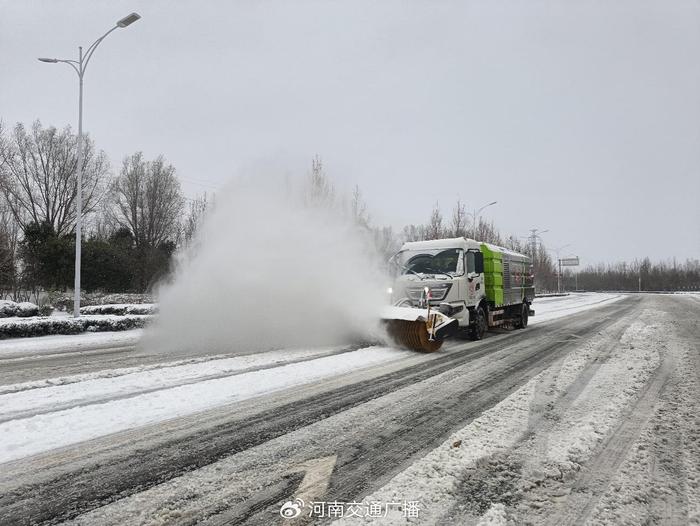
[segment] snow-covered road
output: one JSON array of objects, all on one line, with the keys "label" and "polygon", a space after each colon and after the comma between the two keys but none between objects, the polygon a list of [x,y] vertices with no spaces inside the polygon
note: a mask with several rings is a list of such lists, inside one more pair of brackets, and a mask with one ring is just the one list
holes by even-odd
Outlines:
[{"label": "snow-covered road", "polygon": [[[0,386],[0,463],[119,431],[177,417],[325,378],[349,373],[354,370],[393,360],[405,360],[410,354],[403,350],[373,347],[348,353],[338,349],[319,349],[280,351],[225,358],[178,360],[134,367],[116,368]],[[136,344],[142,330],[124,332],[42,337],[10,341],[0,347],[0,356],[10,360],[60,354],[80,354],[91,349],[122,348]],[[616,294],[574,294],[567,296],[543,298],[538,301],[538,315],[532,319],[533,323],[560,318],[618,300],[623,296]]]},{"label": "snow-covered road", "polygon": [[[481,342],[452,342],[439,353],[428,355],[387,348],[286,350],[240,356],[155,356],[134,348],[137,331],[116,336],[98,334],[0,342],[0,464],[0,522],[12,522],[30,514],[38,521],[73,518],[81,523],[127,524],[144,522],[193,523],[207,517],[232,522],[267,523],[282,501],[294,495],[299,480],[287,476],[300,466],[332,463],[330,486],[307,491],[306,497],[343,500],[418,498],[422,503],[423,524],[474,523],[481,519],[544,517],[538,510],[561,514],[538,488],[544,485],[568,496],[566,482],[583,484],[577,475],[626,421],[627,410],[648,396],[655,404],[663,388],[647,390],[663,369],[669,379],[680,366],[693,373],[686,342],[699,339],[697,322],[677,322],[678,312],[700,312],[700,302],[681,297],[644,297],[619,294],[578,294],[537,299],[532,327],[525,331],[497,331]],[[501,486],[477,499],[469,487],[516,463],[517,500],[500,498]],[[595,518],[599,494],[575,505],[576,517]],[[691,514],[692,499],[683,498],[682,513]],[[485,458],[496,467],[473,471]],[[394,509],[390,523],[402,522],[401,510]],[[567,473],[556,485],[546,474]],[[81,490],[69,489],[70,472]],[[126,497],[105,506],[117,493]],[[647,404],[645,414],[650,418],[655,406]],[[479,475],[468,483],[463,477],[468,473]],[[465,496],[479,505],[463,505]],[[633,429],[638,437],[645,422]],[[692,477],[685,463],[680,471]],[[608,470],[605,481],[618,474]]]}]

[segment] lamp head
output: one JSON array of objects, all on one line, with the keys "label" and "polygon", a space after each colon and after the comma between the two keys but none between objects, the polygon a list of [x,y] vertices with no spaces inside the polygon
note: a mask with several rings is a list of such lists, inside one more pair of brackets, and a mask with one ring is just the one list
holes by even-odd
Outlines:
[{"label": "lamp head", "polygon": [[136,13],[134,12],[119,20],[116,24],[116,25],[121,28],[125,28],[142,17]]}]

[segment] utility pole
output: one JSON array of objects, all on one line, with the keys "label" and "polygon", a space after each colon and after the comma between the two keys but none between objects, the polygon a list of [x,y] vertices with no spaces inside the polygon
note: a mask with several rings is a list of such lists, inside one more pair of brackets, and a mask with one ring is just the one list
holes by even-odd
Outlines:
[{"label": "utility pole", "polygon": [[536,256],[538,245],[538,240],[541,241],[540,235],[549,231],[550,230],[541,230],[534,228],[536,229],[530,229],[530,234],[528,238],[533,258],[533,262]]},{"label": "utility pole", "polygon": [[558,293],[561,293],[561,282],[562,268],[561,259],[558,259],[558,266],[559,266],[557,283],[558,287]]}]

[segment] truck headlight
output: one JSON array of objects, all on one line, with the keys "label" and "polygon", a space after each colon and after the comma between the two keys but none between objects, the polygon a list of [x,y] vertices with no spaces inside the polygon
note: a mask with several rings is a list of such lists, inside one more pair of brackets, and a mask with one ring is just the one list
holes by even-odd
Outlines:
[{"label": "truck headlight", "polygon": [[435,300],[439,301],[444,299],[447,295],[452,285],[451,283],[444,283],[446,284],[435,285],[430,287],[430,292],[431,300]]}]

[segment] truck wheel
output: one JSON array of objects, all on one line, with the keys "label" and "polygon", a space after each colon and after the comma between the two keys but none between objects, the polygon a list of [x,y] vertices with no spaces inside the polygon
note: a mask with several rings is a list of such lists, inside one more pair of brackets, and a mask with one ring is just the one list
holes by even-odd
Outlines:
[{"label": "truck wheel", "polygon": [[478,307],[476,311],[475,317],[475,321],[470,333],[471,339],[476,341],[482,339],[487,329],[487,322],[485,313],[483,307]]},{"label": "truck wheel", "polygon": [[523,329],[527,327],[529,319],[529,305],[525,302],[523,302],[521,310],[520,318],[518,322],[518,328]]}]

